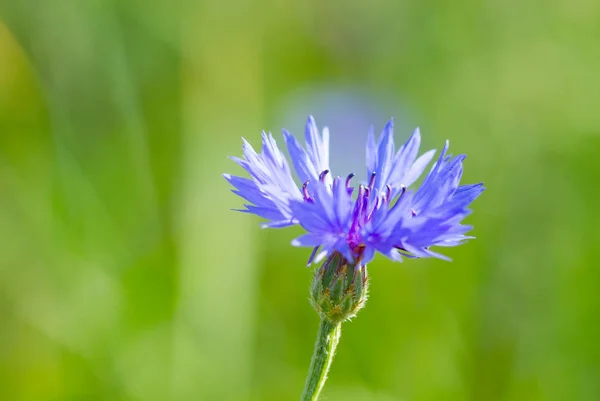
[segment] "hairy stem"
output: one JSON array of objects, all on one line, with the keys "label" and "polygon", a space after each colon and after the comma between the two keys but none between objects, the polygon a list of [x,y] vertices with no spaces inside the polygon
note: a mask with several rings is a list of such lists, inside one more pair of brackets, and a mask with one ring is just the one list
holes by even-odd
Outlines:
[{"label": "hairy stem", "polygon": [[320,324],[312,358],[301,401],[315,401],[317,400],[327,378],[327,374],[331,365],[337,344],[338,344],[341,333],[341,323],[332,323],[322,319]]}]

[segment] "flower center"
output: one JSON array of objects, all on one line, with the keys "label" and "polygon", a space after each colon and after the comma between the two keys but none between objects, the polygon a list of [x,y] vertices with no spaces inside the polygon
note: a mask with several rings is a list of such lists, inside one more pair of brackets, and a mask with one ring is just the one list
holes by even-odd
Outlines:
[{"label": "flower center", "polygon": [[[394,207],[405,192],[407,188],[402,185],[397,197],[396,203],[391,206],[392,198],[396,198],[390,185],[386,184],[384,190],[378,190],[375,186],[377,175],[374,171],[370,176],[369,181],[367,185],[359,185],[356,197],[352,206],[350,227],[345,234],[346,240],[356,257],[360,258],[366,246],[363,242],[360,234],[361,230],[374,216],[380,209],[384,208],[388,209]],[[349,196],[353,193],[355,189],[350,183],[356,174],[352,173],[347,176],[344,184]],[[308,190],[308,179],[302,186],[303,197],[306,202],[315,203]],[[324,182],[329,170],[325,170],[319,174],[319,181]],[[332,185],[340,185],[340,179],[338,176]]]}]

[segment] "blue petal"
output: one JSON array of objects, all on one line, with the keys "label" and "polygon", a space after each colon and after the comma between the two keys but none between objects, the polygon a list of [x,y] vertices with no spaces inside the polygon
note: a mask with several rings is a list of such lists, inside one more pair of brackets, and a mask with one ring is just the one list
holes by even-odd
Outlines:
[{"label": "blue petal", "polygon": [[412,165],[408,171],[400,182],[407,187],[413,184],[421,175],[437,151],[434,150],[430,150],[419,157]]},{"label": "blue petal", "polygon": [[387,183],[393,186],[397,186],[402,184],[406,186],[409,186],[405,179],[406,175],[409,171],[417,156],[421,140],[420,132],[417,127],[413,132],[411,136],[407,141],[400,149],[396,155],[393,162],[393,170],[387,179]]},{"label": "blue petal", "polygon": [[305,182],[311,180],[318,180],[319,173],[317,172],[312,160],[310,160],[307,154],[291,133],[286,130],[283,130],[285,141],[292,161],[297,174],[301,182]]},{"label": "blue petal", "polygon": [[378,153],[377,164],[375,170],[376,176],[374,188],[380,190],[384,188],[386,184],[391,171],[392,171],[394,154],[395,148],[393,136],[393,120],[390,120],[384,128],[381,134],[378,146]]},{"label": "blue petal", "polygon": [[305,136],[307,147],[307,152],[315,167],[318,175],[321,171],[329,170],[329,132],[327,128],[324,128],[322,132],[322,136],[320,135],[315,121],[313,117],[309,115],[305,129]]},{"label": "blue petal", "polygon": [[273,221],[275,226],[279,226],[287,222],[295,225],[290,205],[292,201],[302,199],[301,192],[292,178],[290,169],[284,156],[279,149],[272,135],[262,132],[262,150],[260,154],[256,152],[249,142],[242,138],[243,142],[242,147],[245,159],[231,158],[239,164],[251,175],[252,179],[233,176],[227,174],[223,176],[236,188],[234,192],[252,204],[246,206],[248,212]]},{"label": "blue petal", "polygon": [[377,150],[377,145],[375,139],[374,130],[371,125],[368,135],[367,143],[366,148],[366,159],[367,173],[367,177],[370,177],[371,174],[376,171],[378,161]]}]

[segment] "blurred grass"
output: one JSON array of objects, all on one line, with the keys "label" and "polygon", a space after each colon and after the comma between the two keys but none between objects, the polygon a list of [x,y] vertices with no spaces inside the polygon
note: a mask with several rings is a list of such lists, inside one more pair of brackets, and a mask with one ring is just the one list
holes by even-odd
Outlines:
[{"label": "blurred grass", "polygon": [[[454,153],[468,153],[464,182],[485,181],[488,190],[476,203],[470,221],[478,240],[449,251],[455,262],[420,260],[396,265],[379,258],[371,267],[372,289],[368,307],[346,327],[325,393],[328,400],[596,400],[600,398],[599,265],[596,261],[600,164],[600,98],[600,5],[593,1],[391,2],[226,2],[54,1],[45,5],[29,0],[2,0],[0,12],[0,400],[294,400],[300,394],[318,322],[307,301],[310,272],[302,267],[309,251],[288,246],[299,229],[260,231],[257,219],[228,210],[240,205],[220,175],[237,169],[225,156],[240,154],[240,135],[257,144],[261,128],[279,132],[279,122],[296,114],[298,127],[306,111],[281,109],[304,88],[361,88],[386,101],[382,108],[397,111],[398,141],[419,123],[427,149],[450,137]],[[315,100],[313,113],[320,124],[327,124],[332,108]],[[331,133],[358,144],[367,133],[349,129]],[[354,157],[362,151],[343,149]],[[385,121],[369,121],[380,128]]]}]

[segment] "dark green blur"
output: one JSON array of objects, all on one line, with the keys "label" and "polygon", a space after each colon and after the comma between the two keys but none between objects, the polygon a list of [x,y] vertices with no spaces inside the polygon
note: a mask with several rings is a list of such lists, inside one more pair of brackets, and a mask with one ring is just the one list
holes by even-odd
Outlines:
[{"label": "dark green blur", "polygon": [[[319,125],[327,125],[328,100],[293,107],[305,88],[356,92],[377,101],[383,117],[372,122],[379,131],[390,115],[396,116],[396,140],[405,140],[415,125],[420,125],[424,149],[438,148],[449,138],[452,153],[467,153],[463,183],[485,182],[487,190],[473,205],[474,241],[446,252],[455,261],[409,260],[397,265],[379,256],[370,266],[370,297],[362,313],[345,325],[324,396],[327,401],[485,401],[600,400],[600,155],[600,3],[592,0],[388,1],[234,1],[0,0],[0,401],[198,401],[286,401],[300,398],[318,326],[318,317],[308,301],[312,272],[304,267],[310,251],[288,245],[301,229],[261,230],[257,218],[228,210],[242,206],[220,173],[242,173],[226,156],[241,154],[241,135],[258,147],[261,129],[272,130],[278,139],[284,122],[299,135],[307,114],[313,113]],[[332,147],[333,159],[361,165],[366,130],[339,132],[332,127],[332,142],[353,145]]]}]

